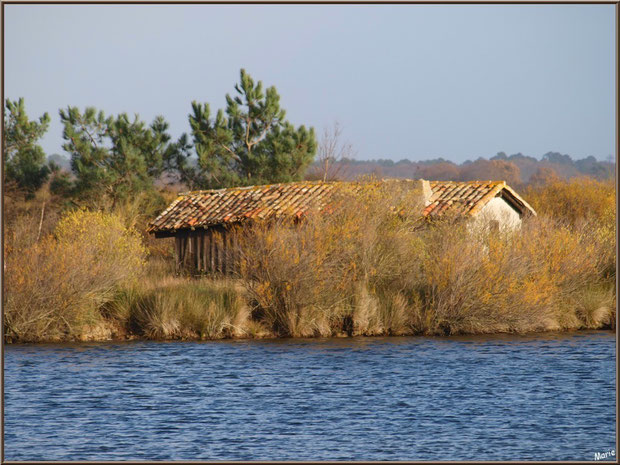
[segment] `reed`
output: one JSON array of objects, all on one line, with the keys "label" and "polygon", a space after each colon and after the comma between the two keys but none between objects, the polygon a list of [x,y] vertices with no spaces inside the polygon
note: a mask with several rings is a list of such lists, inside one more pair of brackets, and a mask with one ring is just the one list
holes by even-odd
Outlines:
[{"label": "reed", "polygon": [[127,333],[150,339],[217,339],[253,335],[257,332],[255,327],[248,328],[249,311],[245,302],[243,292],[238,283],[232,280],[193,279],[188,277],[162,276],[159,273],[162,267],[161,261],[155,260],[149,267],[149,271],[143,280],[119,291],[114,299],[103,308],[105,315],[125,328]]}]

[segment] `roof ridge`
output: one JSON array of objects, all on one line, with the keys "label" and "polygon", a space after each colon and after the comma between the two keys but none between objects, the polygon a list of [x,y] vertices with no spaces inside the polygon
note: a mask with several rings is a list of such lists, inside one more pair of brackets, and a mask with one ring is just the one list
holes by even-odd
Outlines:
[{"label": "roof ridge", "polygon": [[270,187],[276,187],[297,184],[308,184],[312,185],[327,184],[334,184],[342,181],[321,181],[323,180],[313,181],[308,180],[306,181],[293,181],[281,183],[276,183],[260,184],[248,186],[235,186],[216,189],[203,189],[181,192],[176,195],[180,196],[184,196],[202,194],[226,192],[232,190],[238,191],[241,190],[249,190]]},{"label": "roof ridge", "polygon": [[[233,190],[238,191],[253,190],[255,189],[277,187],[291,185],[325,185],[348,184],[370,182],[374,182],[367,180],[350,180],[334,181],[312,180],[303,180],[301,181],[293,181],[281,183],[276,183],[260,184],[248,186],[235,186],[216,189],[202,189],[190,191],[180,192],[176,195],[180,196],[184,196],[204,194],[213,194],[225,192]],[[423,179],[401,178],[383,178],[373,181],[375,182],[396,181],[427,181]],[[428,181],[432,183],[436,181]]]}]

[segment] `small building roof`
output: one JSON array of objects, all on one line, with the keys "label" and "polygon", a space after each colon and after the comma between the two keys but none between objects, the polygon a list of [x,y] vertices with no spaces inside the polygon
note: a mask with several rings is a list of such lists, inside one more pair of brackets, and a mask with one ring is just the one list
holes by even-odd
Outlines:
[{"label": "small building roof", "polygon": [[475,216],[493,197],[500,196],[522,215],[527,214],[536,215],[534,209],[511,188],[503,181],[481,181],[459,182],[430,181],[432,193],[422,213],[425,217],[434,218],[446,215],[464,215]]},{"label": "small building roof", "polygon": [[[314,182],[306,181],[280,184],[195,191],[182,193],[154,220],[150,223],[147,231],[153,233],[172,233],[179,230],[197,228],[204,228],[217,225],[229,224],[252,219],[262,219],[284,217],[300,217],[312,208],[321,209],[337,187],[346,184],[362,185],[358,183],[330,182]],[[446,182],[430,181],[431,195],[426,201],[422,215],[433,219],[447,214],[468,215],[473,216],[493,197],[500,195],[522,214],[535,214],[534,210],[503,181]],[[398,180],[401,181],[420,182],[411,180]]]}]

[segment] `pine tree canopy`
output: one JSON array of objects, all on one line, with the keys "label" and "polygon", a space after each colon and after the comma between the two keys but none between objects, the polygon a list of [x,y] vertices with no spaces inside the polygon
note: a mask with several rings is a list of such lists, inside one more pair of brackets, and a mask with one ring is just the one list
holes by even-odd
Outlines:
[{"label": "pine tree canopy", "polygon": [[243,68],[240,72],[240,82],[235,85],[236,96],[226,95],[226,111],[219,110],[212,119],[209,104],[192,102],[192,112],[189,116],[193,145],[197,159],[197,167],[191,169],[186,162],[191,152],[185,150],[178,154],[177,164],[181,180],[194,187],[213,188],[300,180],[308,165],[313,161],[317,146],[313,128],[295,127],[285,119],[285,110],[280,107],[280,97],[274,86],[264,89],[261,81],[255,82]]},{"label": "pine tree canopy", "polygon": [[175,144],[170,142],[168,131],[168,123],[159,115],[149,127],[136,115],[132,118],[123,112],[116,117],[106,117],[104,113],[88,106],[82,114],[76,107],[69,107],[65,110],[60,109],[60,117],[64,126],[63,133],[63,149],[71,155],[72,170],[76,177],[75,187],[76,193],[99,195],[102,191],[114,202],[135,193],[152,187],[155,180],[161,176],[170,159],[174,157],[177,149]]},{"label": "pine tree canopy", "polygon": [[49,178],[50,170],[46,162],[46,154],[38,143],[39,139],[44,135],[49,127],[50,117],[46,112],[36,121],[30,121],[26,113],[24,99],[21,98],[17,101],[6,100],[6,110],[4,118],[4,136],[3,151],[5,171],[5,180],[16,184],[30,194],[38,189]]}]

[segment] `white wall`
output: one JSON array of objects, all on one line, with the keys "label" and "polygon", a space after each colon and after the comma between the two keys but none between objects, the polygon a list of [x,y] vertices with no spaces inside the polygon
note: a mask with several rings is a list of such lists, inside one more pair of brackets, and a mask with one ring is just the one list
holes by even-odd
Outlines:
[{"label": "white wall", "polygon": [[474,222],[477,226],[486,226],[493,220],[498,221],[501,230],[510,229],[516,229],[520,227],[521,223],[521,218],[518,212],[512,207],[505,200],[500,197],[495,197],[486,204],[475,217]]}]

